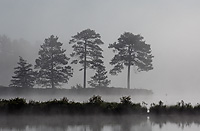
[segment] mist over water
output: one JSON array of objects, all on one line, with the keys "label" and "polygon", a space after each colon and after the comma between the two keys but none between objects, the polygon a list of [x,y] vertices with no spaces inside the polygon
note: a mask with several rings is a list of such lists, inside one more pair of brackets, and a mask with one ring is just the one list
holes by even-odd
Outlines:
[{"label": "mist over water", "polygon": [[39,117],[33,116],[9,116],[5,118],[4,116],[0,118],[0,128],[1,130],[10,131],[15,131],[19,130],[24,131],[36,131],[34,130],[40,131],[45,130],[54,131],[52,130],[61,131],[115,131],[165,131],[169,130],[184,131],[192,130],[193,131],[198,131],[199,125],[198,117],[188,118],[190,117],[172,117],[174,116],[168,117],[160,117],[154,118],[156,117],[134,116],[37,116]]}]

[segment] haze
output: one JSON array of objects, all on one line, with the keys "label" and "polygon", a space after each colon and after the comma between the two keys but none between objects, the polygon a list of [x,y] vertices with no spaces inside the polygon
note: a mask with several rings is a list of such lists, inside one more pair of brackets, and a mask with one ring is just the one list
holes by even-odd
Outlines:
[{"label": "haze", "polygon": [[[157,93],[166,94],[176,94],[180,92],[188,96],[199,92],[200,80],[200,50],[199,52],[200,44],[200,7],[200,1],[196,0],[169,0],[165,1],[157,0],[153,1],[145,0],[141,1],[131,0],[122,1],[118,0],[101,1],[95,0],[75,0],[71,1],[67,0],[36,0],[32,1],[22,0],[0,0],[0,35],[5,35],[12,40],[20,40],[20,38],[25,39],[26,47],[21,45],[17,52],[24,57],[34,65],[34,61],[37,57],[39,46],[43,43],[44,39],[53,34],[59,37],[59,41],[65,43],[63,48],[67,49],[67,53],[70,54],[72,50],[68,43],[72,36],[81,31],[88,28],[92,29],[101,35],[104,45],[102,46],[104,50],[104,60],[108,71],[112,68],[109,63],[114,54],[107,48],[109,44],[117,41],[120,35],[126,31],[142,35],[147,43],[151,45],[153,56],[154,54],[153,64],[154,70],[147,72],[136,72],[132,67],[131,78],[131,88],[141,88],[150,89]],[[126,87],[127,68],[122,73],[117,76],[108,75],[112,82],[110,86],[122,87]],[[13,73],[13,68],[17,65],[13,65],[6,71],[0,68],[0,85],[8,85]],[[73,85],[78,84],[82,84],[83,78],[83,73],[78,71],[74,65],[75,70],[73,78],[70,79],[69,83],[63,86],[63,88],[69,88]],[[15,62],[18,61],[18,56],[16,56]],[[23,54],[19,52],[27,52]]]}]

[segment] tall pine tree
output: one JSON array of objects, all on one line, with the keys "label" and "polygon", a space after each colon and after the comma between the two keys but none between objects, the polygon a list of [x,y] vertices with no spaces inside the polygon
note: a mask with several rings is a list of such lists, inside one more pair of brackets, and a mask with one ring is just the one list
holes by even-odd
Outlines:
[{"label": "tall pine tree", "polygon": [[84,70],[84,78],[83,87],[86,88],[86,68],[90,68],[93,69],[92,63],[95,56],[96,57],[103,58],[102,54],[103,50],[98,46],[103,44],[102,40],[101,42],[101,38],[100,34],[96,33],[94,30],[86,29],[74,36],[72,36],[72,38],[69,43],[74,45],[72,46],[73,50],[73,53],[72,51],[71,57],[79,56],[77,57],[79,58],[74,60],[73,59],[72,64],[76,64],[79,63],[84,67],[79,70]]},{"label": "tall pine tree", "polygon": [[15,69],[14,74],[16,75],[12,76],[11,83],[9,86],[12,87],[30,88],[32,88],[34,86],[35,78],[35,74],[32,68],[32,65],[26,62],[28,61],[25,60],[21,57],[19,57],[19,62],[17,64],[19,65],[13,69]]},{"label": "tall pine tree", "polygon": [[39,54],[39,58],[37,60],[36,58],[36,63],[35,68],[38,69],[37,78],[37,84],[47,87],[57,88],[55,87],[58,86],[63,83],[67,83],[70,77],[72,77],[73,73],[72,67],[68,65],[69,58],[65,55],[66,50],[62,49],[61,46],[64,45],[60,42],[58,42],[58,37],[54,37],[52,34],[49,38],[45,39],[44,43],[42,44],[38,54]]},{"label": "tall pine tree", "polygon": [[110,63],[110,64],[115,66],[114,67],[110,72],[112,75],[116,75],[116,74],[121,72],[122,68],[123,70],[125,65],[126,66],[128,67],[127,88],[131,89],[130,88],[130,67],[133,66],[137,67],[137,70],[140,71],[148,71],[153,69],[152,63],[152,59],[153,57],[151,53],[151,50],[150,45],[146,44],[142,36],[138,35],[135,35],[129,32],[125,32],[125,33],[121,35],[117,42],[114,43],[109,45],[109,48],[113,48],[113,53],[114,51],[115,55],[112,59]]}]

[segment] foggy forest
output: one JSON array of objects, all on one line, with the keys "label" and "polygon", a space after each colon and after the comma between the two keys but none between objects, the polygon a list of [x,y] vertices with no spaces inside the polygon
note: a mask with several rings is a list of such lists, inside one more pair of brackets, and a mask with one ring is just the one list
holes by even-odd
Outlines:
[{"label": "foggy forest", "polygon": [[199,58],[200,54],[199,48],[200,20],[200,2],[197,0],[186,1],[188,0],[150,1],[145,0],[143,1],[130,0],[124,1],[116,0],[104,1],[92,0],[76,1],[64,0],[50,1],[44,0],[29,1],[23,0],[0,0],[0,113],[0,130],[22,130],[26,131],[41,130],[92,131],[136,131],[181,130],[199,130],[200,103],[199,99],[200,85],[199,77],[200,72],[199,68],[200,64]]}]

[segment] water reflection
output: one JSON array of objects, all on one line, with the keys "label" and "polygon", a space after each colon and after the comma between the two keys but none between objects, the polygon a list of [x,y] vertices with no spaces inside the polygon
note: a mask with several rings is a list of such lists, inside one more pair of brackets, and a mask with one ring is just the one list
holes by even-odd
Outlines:
[{"label": "water reflection", "polygon": [[182,116],[162,116],[158,117],[154,116],[150,116],[148,120],[146,116],[1,116],[0,119],[0,130],[5,131],[42,131],[46,130],[51,131],[103,131],[151,131],[170,130],[168,129],[175,130],[181,130],[185,131],[186,129],[189,131],[193,131],[198,129],[200,122],[200,117]]},{"label": "water reflection", "polygon": [[172,124],[177,126],[180,129],[184,130],[186,128],[193,128],[194,126],[199,127],[200,123],[200,116],[188,115],[181,115],[183,116],[177,115],[173,115],[169,116],[151,116],[150,121],[151,121],[151,125],[154,126],[158,125],[161,130],[164,126],[168,125],[172,125]]}]

